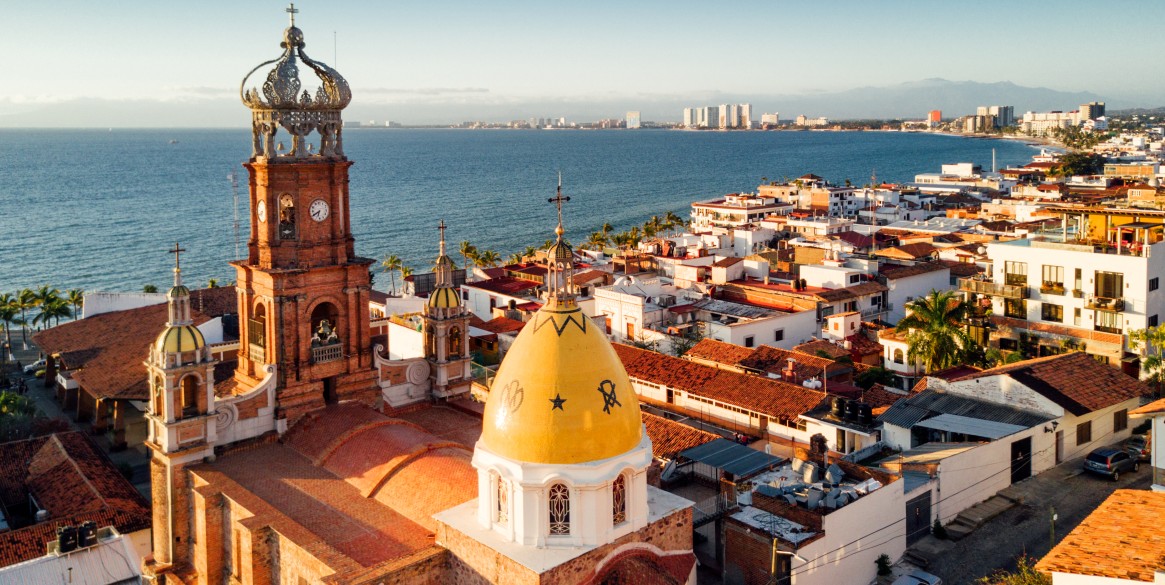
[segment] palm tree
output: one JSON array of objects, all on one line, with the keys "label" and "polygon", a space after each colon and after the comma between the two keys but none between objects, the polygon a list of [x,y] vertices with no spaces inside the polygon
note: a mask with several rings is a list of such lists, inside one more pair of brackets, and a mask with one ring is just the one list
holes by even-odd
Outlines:
[{"label": "palm tree", "polygon": [[84,291],[81,289],[70,289],[67,293],[67,300],[72,305],[74,317],[80,315],[80,311],[84,304]]},{"label": "palm tree", "polygon": [[507,260],[507,264],[521,264],[524,260],[524,256],[519,252],[515,252],[510,255]]},{"label": "palm tree", "polygon": [[11,360],[15,357],[11,352],[11,325],[17,321],[17,316],[18,310],[15,305],[12,295],[5,293],[0,295],[0,322],[3,322],[6,336],[6,345],[8,352],[6,359]]},{"label": "palm tree", "polygon": [[481,252],[475,260],[477,264],[477,266],[490,268],[495,267],[500,263],[501,259],[500,254],[493,250],[486,250]]},{"label": "palm tree", "polygon": [[26,332],[26,325],[28,324],[27,311],[37,306],[36,292],[26,288],[18,292],[15,301],[15,306],[21,313],[20,323],[22,326],[22,343],[25,350],[29,349]]},{"label": "palm tree", "polygon": [[219,286],[217,278],[210,278],[208,281],[208,288],[216,288]]},{"label": "palm tree", "polygon": [[400,272],[403,279],[401,280],[406,279],[414,274],[414,269],[409,266],[405,265],[400,268]]},{"label": "palm tree", "polygon": [[463,256],[464,264],[467,268],[471,265],[471,259],[475,259],[477,253],[477,248],[468,241],[462,241],[459,245],[459,253]]},{"label": "palm tree", "polygon": [[601,227],[600,230],[605,237],[609,237],[613,230],[613,226],[609,222],[605,222]]},{"label": "palm tree", "polygon": [[151,284],[147,284],[143,286],[143,293],[157,293],[158,289],[156,285]]},{"label": "palm tree", "polygon": [[601,250],[606,245],[608,240],[607,236],[600,231],[591,233],[585,245],[596,250]]},{"label": "palm tree", "polygon": [[926,373],[948,368],[961,363],[963,358],[977,349],[975,342],[966,331],[965,324],[969,308],[968,304],[954,292],[932,290],[927,296],[916,299],[906,306],[910,313],[898,323],[896,331],[906,333],[909,346],[908,357],[911,363],[923,363]]},{"label": "palm tree", "polygon": [[1148,374],[1148,378],[1156,387],[1157,394],[1161,394],[1161,389],[1165,382],[1165,342],[1165,325],[1159,325],[1151,328],[1129,331],[1129,344],[1131,349],[1139,352],[1144,349],[1143,355],[1140,362],[1142,372]]},{"label": "palm tree", "polygon": [[389,255],[387,253],[381,263],[382,271],[389,274],[392,281],[392,289],[394,296],[396,293],[395,276],[396,272],[401,270],[403,263],[399,257],[395,255]]},{"label": "palm tree", "polygon": [[40,307],[40,311],[36,318],[34,318],[34,323],[38,321],[46,327],[53,325],[59,325],[60,318],[65,317],[71,317],[73,314],[66,299],[59,298],[52,298],[45,304]]}]

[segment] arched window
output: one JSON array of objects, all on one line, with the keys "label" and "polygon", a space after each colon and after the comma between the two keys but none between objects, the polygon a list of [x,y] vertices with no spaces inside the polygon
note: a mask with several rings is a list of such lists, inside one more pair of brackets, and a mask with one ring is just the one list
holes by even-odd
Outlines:
[{"label": "arched window", "polygon": [[491,472],[495,488],[495,506],[494,513],[495,521],[499,524],[506,524],[508,521],[509,489],[508,482],[500,477],[496,472]]},{"label": "arched window", "polygon": [[570,535],[570,498],[569,489],[565,484],[557,483],[550,486],[548,503],[550,520],[550,535]]},{"label": "arched window", "polygon": [[615,479],[612,485],[612,508],[613,524],[618,525],[624,523],[627,519],[627,497],[626,475],[621,473]]},{"label": "arched window", "polygon": [[894,349],[894,355],[893,359],[894,363],[900,364],[904,364],[904,352],[900,349]]},{"label": "arched window", "polygon": [[279,199],[279,237],[282,239],[294,239],[296,236],[296,218],[294,198],[289,194],[282,194]]},{"label": "arched window", "polygon": [[163,416],[164,396],[164,381],[162,377],[157,377],[154,382],[153,407],[153,414],[157,416]]},{"label": "arched window", "polygon": [[182,378],[180,382],[180,394],[181,402],[180,406],[183,417],[197,415],[198,411],[197,396],[197,380],[194,375],[189,375]]},{"label": "arched window", "polygon": [[462,335],[460,329],[456,327],[450,329],[448,341],[448,358],[460,357],[462,353]]}]

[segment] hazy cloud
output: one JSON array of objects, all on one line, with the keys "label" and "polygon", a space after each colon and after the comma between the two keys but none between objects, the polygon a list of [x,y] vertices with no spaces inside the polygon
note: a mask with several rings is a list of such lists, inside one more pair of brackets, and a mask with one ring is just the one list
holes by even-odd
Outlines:
[{"label": "hazy cloud", "polygon": [[377,95],[391,96],[392,95],[413,95],[430,96],[449,95],[472,94],[485,94],[491,91],[487,88],[472,87],[456,88],[399,88],[374,87],[370,88],[359,88],[359,93]]}]

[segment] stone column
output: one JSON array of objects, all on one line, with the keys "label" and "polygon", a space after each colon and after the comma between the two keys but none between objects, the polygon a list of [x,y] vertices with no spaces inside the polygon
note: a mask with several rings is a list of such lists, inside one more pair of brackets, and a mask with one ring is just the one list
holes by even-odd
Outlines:
[{"label": "stone column", "polygon": [[117,451],[123,450],[127,447],[126,434],[126,426],[125,415],[126,401],[119,400],[114,402],[113,407],[113,433],[112,450]]},{"label": "stone column", "polygon": [[96,398],[91,395],[82,389],[79,393],[77,404],[76,412],[74,420],[78,422],[88,422],[92,423],[96,407]]},{"label": "stone column", "polygon": [[102,400],[98,399],[96,403],[96,410],[93,422],[92,434],[102,434],[107,431],[109,425],[107,419],[112,415],[112,408],[109,400]]}]

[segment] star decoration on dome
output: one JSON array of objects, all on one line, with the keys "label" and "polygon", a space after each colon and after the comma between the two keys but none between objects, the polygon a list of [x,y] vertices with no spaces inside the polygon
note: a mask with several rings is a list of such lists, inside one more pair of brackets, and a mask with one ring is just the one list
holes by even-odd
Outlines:
[{"label": "star decoration on dome", "polygon": [[564,410],[563,405],[568,399],[561,399],[560,393],[556,393],[555,398],[549,399],[553,404],[552,410],[556,409],[560,410]]},{"label": "star decoration on dome", "polygon": [[604,403],[603,407],[604,413],[611,414],[610,408],[613,406],[622,406],[618,400],[615,393],[615,384],[609,380],[603,380],[600,384],[597,390],[602,394]]}]

